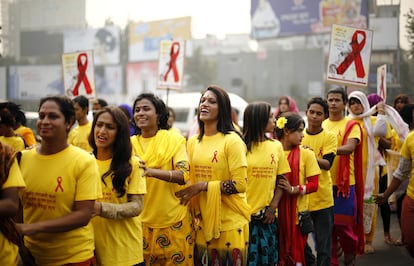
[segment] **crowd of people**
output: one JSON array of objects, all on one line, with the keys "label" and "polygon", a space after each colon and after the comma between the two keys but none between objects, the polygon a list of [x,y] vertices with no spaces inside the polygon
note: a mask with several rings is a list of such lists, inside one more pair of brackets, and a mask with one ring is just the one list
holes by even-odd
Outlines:
[{"label": "crowd of people", "polygon": [[[305,120],[300,116],[294,98],[282,95],[274,112],[270,103],[263,101],[250,102],[245,110],[242,128],[232,121],[232,107],[227,90],[212,84],[201,92],[196,121],[197,133],[187,139],[172,125],[176,113],[152,92],[139,94],[132,105],[111,106],[103,99],[90,100],[83,95],[70,99],[64,96],[47,96],[40,100],[36,128],[41,140],[37,141],[32,131],[24,125],[24,114],[19,105],[11,102],[0,103],[0,265],[66,265],[79,266],[102,265],[275,265],[283,266],[304,265],[355,265],[359,255],[376,253],[373,242],[376,229],[378,205],[383,223],[385,244],[404,245],[414,259],[414,231],[409,228],[414,220],[414,132],[414,107],[407,95],[399,95],[390,107],[380,96],[356,90],[349,93],[342,87],[330,89],[325,97],[313,97],[307,102]],[[390,234],[391,206],[396,207],[402,235],[396,240]],[[395,169],[388,168],[389,154],[397,154]],[[92,122],[88,117],[90,104],[93,111]],[[310,246],[308,237],[313,239],[314,247]]]}]

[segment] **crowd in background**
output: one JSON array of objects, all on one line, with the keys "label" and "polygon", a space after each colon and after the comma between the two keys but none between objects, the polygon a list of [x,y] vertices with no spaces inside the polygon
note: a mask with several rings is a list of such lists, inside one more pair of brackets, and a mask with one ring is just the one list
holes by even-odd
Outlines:
[{"label": "crowd in background", "polygon": [[[175,112],[153,93],[141,93],[131,105],[110,106],[104,99],[91,100],[82,95],[71,99],[64,96],[46,96],[40,100],[36,128],[39,139],[25,124],[24,114],[20,106],[12,102],[0,103],[0,265],[123,265],[341,265],[355,265],[359,255],[376,253],[373,243],[376,227],[378,206],[383,223],[384,239],[386,244],[405,246],[414,259],[414,231],[409,228],[414,221],[414,181],[412,163],[414,159],[414,107],[407,95],[396,96],[393,106],[388,106],[379,95],[356,90],[349,93],[340,87],[329,90],[326,97],[313,97],[308,102],[303,119],[293,97],[281,96],[274,112],[271,103],[263,101],[250,102],[244,112],[243,126],[235,125],[229,96],[225,89],[211,84],[201,92],[196,118],[193,128],[194,134],[187,138],[174,125]],[[402,236],[390,236],[390,222],[392,209],[397,211]],[[90,106],[94,114],[91,122],[88,117]],[[314,247],[309,246],[309,238],[313,239]]]}]

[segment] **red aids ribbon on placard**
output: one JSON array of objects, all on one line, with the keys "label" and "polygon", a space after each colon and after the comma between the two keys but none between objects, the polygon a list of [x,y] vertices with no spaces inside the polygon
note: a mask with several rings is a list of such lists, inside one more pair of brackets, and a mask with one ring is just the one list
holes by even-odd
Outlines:
[{"label": "red aids ribbon on placard", "polygon": [[87,94],[91,94],[92,92],[91,86],[88,80],[86,73],[87,68],[88,64],[88,55],[85,53],[80,53],[77,58],[77,65],[79,73],[78,72],[77,82],[72,92],[74,96],[78,96],[79,92],[79,87],[82,82],[83,82],[85,89]]},{"label": "red aids ribbon on placard", "polygon": [[[349,54],[340,65],[336,68],[337,74],[343,74],[348,68],[351,64],[353,62],[355,62],[355,66],[356,72],[358,78],[363,78],[365,75],[364,67],[362,61],[361,56],[360,54],[365,45],[366,41],[366,35],[365,31],[357,30],[353,33],[351,44],[352,51]],[[363,39],[358,44],[358,34],[362,35]]]},{"label": "red aids ribbon on placard", "polygon": [[170,60],[168,64],[168,69],[164,75],[164,81],[168,81],[167,80],[168,75],[171,70],[173,71],[174,81],[177,82],[179,81],[179,75],[176,63],[180,50],[180,43],[178,42],[173,42],[171,46],[170,53]]}]

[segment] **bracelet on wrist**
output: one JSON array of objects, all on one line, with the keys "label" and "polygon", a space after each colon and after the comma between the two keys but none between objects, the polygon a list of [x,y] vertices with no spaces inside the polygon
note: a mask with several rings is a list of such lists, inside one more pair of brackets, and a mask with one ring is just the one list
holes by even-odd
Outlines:
[{"label": "bracelet on wrist", "polygon": [[276,212],[276,210],[269,206],[266,206],[266,210],[273,214],[277,213]]}]

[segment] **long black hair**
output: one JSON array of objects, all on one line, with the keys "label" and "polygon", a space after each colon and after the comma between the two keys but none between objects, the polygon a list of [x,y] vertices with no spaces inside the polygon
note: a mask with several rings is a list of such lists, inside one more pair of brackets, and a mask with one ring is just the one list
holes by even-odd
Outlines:
[{"label": "long black hair", "polygon": [[[216,85],[211,85],[204,89],[200,98],[199,106],[201,102],[201,99],[207,91],[211,91],[216,95],[218,106],[218,117],[217,130],[223,134],[227,134],[231,131],[236,131],[233,124],[231,116],[231,105],[230,98],[227,92],[222,88]],[[199,131],[198,140],[201,141],[204,135],[204,122],[200,120],[200,113],[198,107],[197,114],[197,118],[199,126]]]},{"label": "long black hair", "polygon": [[130,175],[132,171],[132,167],[130,160],[132,153],[132,146],[130,141],[129,126],[128,118],[120,108],[111,106],[107,106],[97,112],[93,121],[91,131],[88,140],[93,150],[94,155],[97,156],[97,147],[95,141],[94,129],[96,126],[97,121],[100,116],[105,113],[109,113],[112,117],[117,128],[117,133],[113,144],[112,145],[112,161],[109,170],[102,175],[101,179],[104,184],[106,184],[104,180],[107,176],[111,175],[112,179],[112,184],[117,193],[118,197],[122,197],[126,192],[125,185],[125,181]]},{"label": "long black hair", "polygon": [[244,112],[243,123],[243,137],[247,147],[247,150],[250,151],[254,145],[267,139],[265,134],[267,125],[269,121],[269,115],[271,115],[271,107],[270,103],[264,102],[255,102],[248,104]]}]

